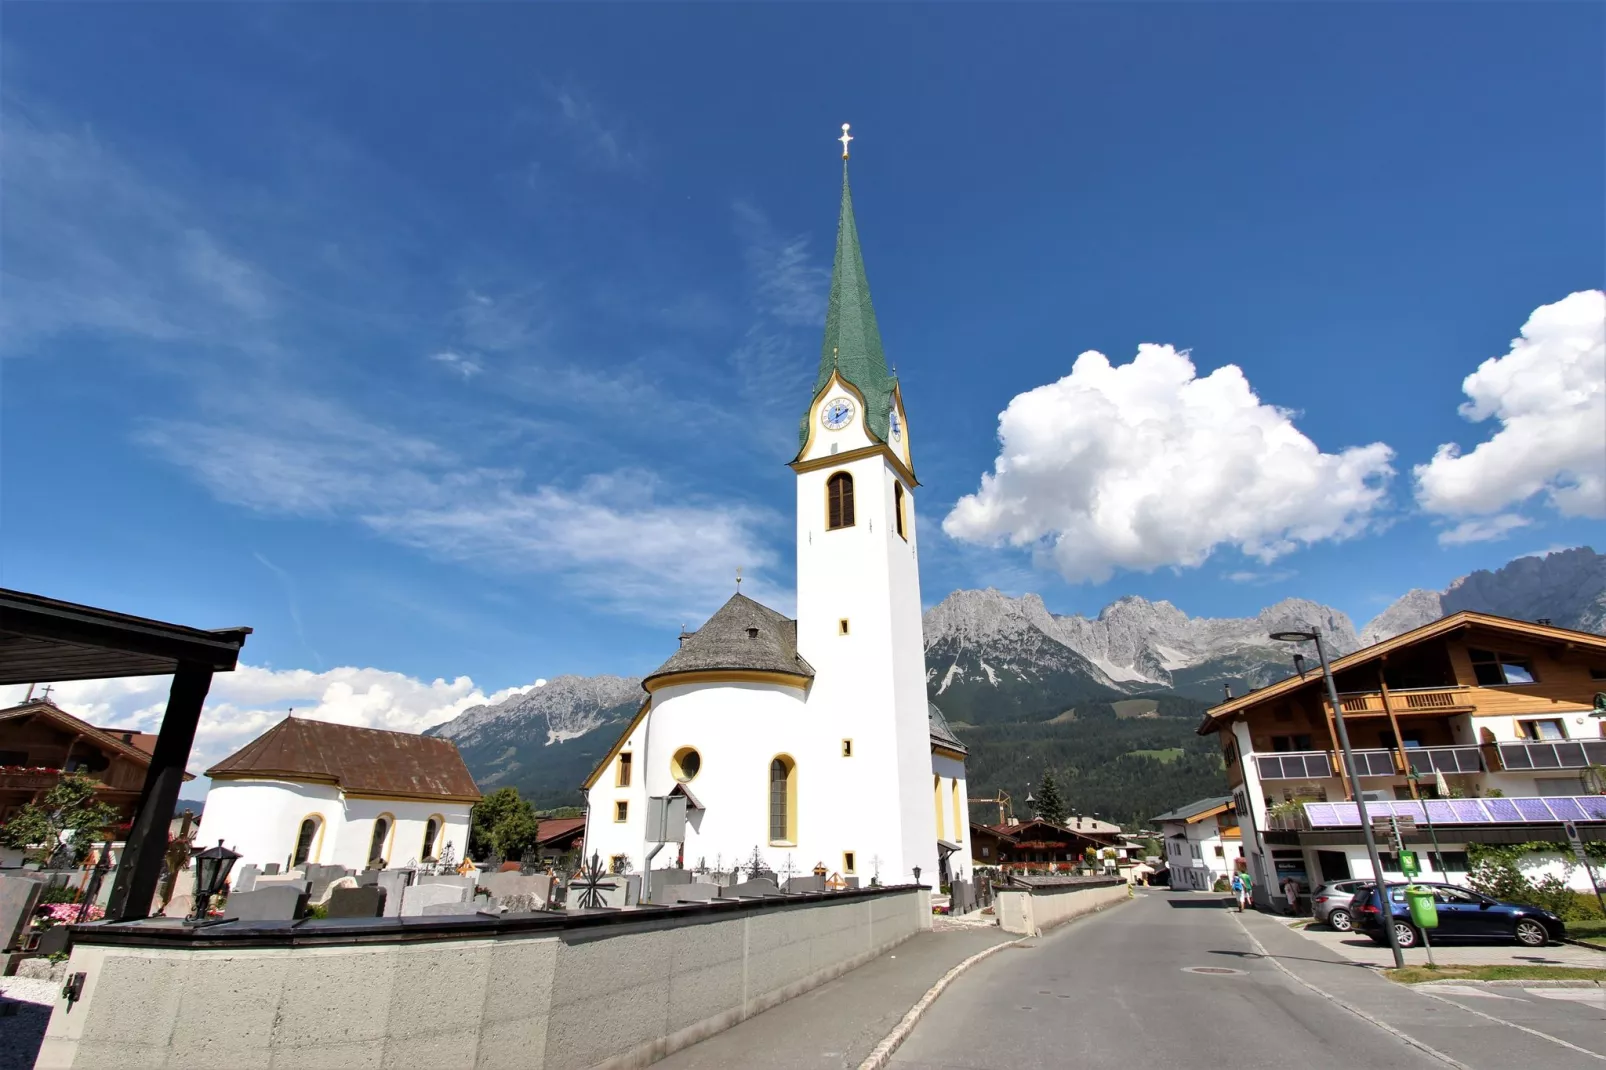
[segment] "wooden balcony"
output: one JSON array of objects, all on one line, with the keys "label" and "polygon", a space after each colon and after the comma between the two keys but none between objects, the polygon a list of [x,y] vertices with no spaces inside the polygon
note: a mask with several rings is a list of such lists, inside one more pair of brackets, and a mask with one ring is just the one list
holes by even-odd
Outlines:
[{"label": "wooden balcony", "polygon": [[[1396,716],[1418,713],[1449,714],[1476,711],[1470,688],[1456,686],[1430,689],[1390,690],[1389,695],[1389,706]],[[1381,691],[1341,693],[1339,697],[1340,706],[1345,715],[1383,715],[1385,711]]]},{"label": "wooden balcony", "polygon": [[55,785],[60,775],[60,770],[40,767],[0,767],[0,791],[30,791],[47,790]]},{"label": "wooden balcony", "polygon": [[1595,765],[1606,765],[1606,739],[1589,740],[1585,739],[1530,742],[1502,742],[1498,744],[1499,756],[1505,771],[1523,771],[1585,769]]}]

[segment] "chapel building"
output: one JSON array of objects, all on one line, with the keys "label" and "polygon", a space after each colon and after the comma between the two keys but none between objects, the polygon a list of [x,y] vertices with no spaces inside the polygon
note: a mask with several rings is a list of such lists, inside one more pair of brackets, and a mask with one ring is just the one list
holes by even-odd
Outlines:
[{"label": "chapel building", "polygon": [[[839,227],[819,371],[799,427],[799,449],[789,463],[796,476],[797,618],[792,619],[738,592],[643,681],[647,699],[617,742],[587,778],[586,856],[596,853],[613,869],[736,867],[758,856],[775,873],[825,871],[866,884],[932,883],[965,876],[969,860],[962,845],[969,826],[963,746],[927,698],[910,431],[898,380],[889,373],[871,301],[853,212],[845,153]],[[646,823],[650,799],[685,797],[684,840],[657,843]]]}]

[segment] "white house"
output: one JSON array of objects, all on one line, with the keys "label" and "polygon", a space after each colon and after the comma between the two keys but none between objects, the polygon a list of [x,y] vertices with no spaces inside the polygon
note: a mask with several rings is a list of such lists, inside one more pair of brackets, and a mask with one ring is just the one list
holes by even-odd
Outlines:
[{"label": "white house", "polygon": [[219,840],[242,856],[238,865],[277,863],[285,868],[310,862],[362,869],[378,858],[392,865],[437,860],[448,847],[460,859],[467,844],[470,808],[481,797],[454,743],[436,738],[289,717],[206,772],[213,782],[205,801],[202,841]]},{"label": "white house", "polygon": [[1212,890],[1217,879],[1230,876],[1243,856],[1242,840],[1231,797],[1226,796],[1201,800],[1153,818],[1161,831],[1164,853],[1163,860],[1169,870],[1170,886],[1177,889]]},{"label": "white house", "polygon": [[[584,783],[589,805],[585,852],[631,869],[675,863],[731,866],[758,853],[770,868],[805,873],[822,864],[828,872],[891,883],[940,878],[939,859],[968,870],[960,845],[968,825],[963,746],[927,704],[910,429],[897,380],[887,370],[867,284],[844,165],[839,231],[820,366],[800,423],[798,451],[790,463],[796,478],[797,615],[795,620],[737,593],[643,682],[647,696],[634,720]],[[649,797],[685,795],[689,813],[684,842],[664,845],[651,840],[645,820]]]}]

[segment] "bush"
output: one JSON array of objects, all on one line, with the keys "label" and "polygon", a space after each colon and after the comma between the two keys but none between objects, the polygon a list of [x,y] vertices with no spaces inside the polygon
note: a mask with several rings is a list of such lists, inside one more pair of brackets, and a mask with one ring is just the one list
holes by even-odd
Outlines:
[{"label": "bush", "polygon": [[42,889],[37,902],[41,905],[63,903],[77,903],[80,899],[80,893],[75,889],[65,886],[51,886]]},{"label": "bush", "polygon": [[1215,880],[1212,890],[1219,893],[1231,891],[1231,884],[1229,879],[1222,875]]},{"label": "bush", "polygon": [[1469,845],[1472,864],[1468,882],[1473,889],[1498,900],[1528,905],[1551,911],[1567,921],[1586,920],[1602,917],[1600,905],[1593,893],[1580,893],[1569,888],[1564,880],[1552,874],[1532,879],[1521,870],[1521,858],[1532,852],[1552,852],[1570,856],[1572,851],[1566,845],[1535,842],[1504,846]]}]

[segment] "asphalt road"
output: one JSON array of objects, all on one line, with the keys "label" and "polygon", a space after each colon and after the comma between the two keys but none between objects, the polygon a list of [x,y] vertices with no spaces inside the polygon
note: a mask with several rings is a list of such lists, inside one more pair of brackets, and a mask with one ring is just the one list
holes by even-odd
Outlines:
[{"label": "asphalt road", "polygon": [[[1027,1067],[1121,1067],[1156,1065],[1316,1070],[1470,1067],[1476,1070],[1525,1066],[1606,1068],[1602,1057],[1572,1050],[1462,1008],[1469,1003],[1486,1016],[1506,1007],[1546,1016],[1577,1011],[1576,1024],[1591,1030],[1601,1019],[1583,1004],[1541,999],[1520,1003],[1455,994],[1451,999],[1431,999],[1395,986],[1362,965],[1332,962],[1320,946],[1252,914],[1248,930],[1213,897],[1153,890],[1132,902],[1054,931],[1031,946],[1005,950],[960,976],[897,1052],[891,1065],[909,1070],[1000,1070]],[[1352,1006],[1370,1003],[1371,1022],[1291,976],[1278,961]],[[1435,1055],[1411,1043],[1401,1032],[1437,1050]],[[1251,930],[1261,933],[1269,945],[1250,937]]]}]

